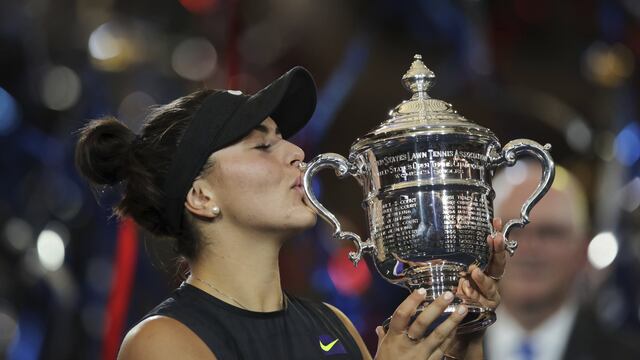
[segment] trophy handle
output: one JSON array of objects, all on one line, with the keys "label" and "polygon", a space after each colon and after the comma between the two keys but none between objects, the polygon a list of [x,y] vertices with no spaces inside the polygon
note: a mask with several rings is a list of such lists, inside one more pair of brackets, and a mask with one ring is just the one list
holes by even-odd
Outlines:
[{"label": "trophy handle", "polygon": [[490,161],[496,167],[505,166],[513,166],[520,156],[527,155],[533,157],[540,161],[542,168],[541,180],[537,188],[522,206],[519,219],[512,219],[507,222],[503,229],[503,233],[507,252],[511,255],[513,255],[518,245],[517,240],[509,240],[508,236],[515,226],[521,228],[530,222],[529,217],[530,212],[537,203],[547,192],[551,187],[555,174],[555,167],[554,162],[549,152],[551,145],[547,144],[543,146],[533,140],[525,139],[517,139],[511,141],[504,146],[501,153],[490,155]]},{"label": "trophy handle", "polygon": [[303,175],[303,187],[306,195],[310,202],[310,206],[320,215],[320,217],[333,226],[334,231],[332,235],[334,239],[346,240],[351,239],[356,247],[356,251],[350,251],[349,256],[355,267],[361,259],[364,252],[375,252],[375,246],[372,240],[362,241],[359,235],[351,232],[342,231],[340,221],[319,202],[312,190],[311,181],[314,175],[319,171],[325,168],[330,168],[334,169],[336,174],[339,178],[343,178],[349,175],[356,177],[359,173],[357,167],[348,161],[341,155],[333,153],[327,153],[316,156],[308,165]]}]

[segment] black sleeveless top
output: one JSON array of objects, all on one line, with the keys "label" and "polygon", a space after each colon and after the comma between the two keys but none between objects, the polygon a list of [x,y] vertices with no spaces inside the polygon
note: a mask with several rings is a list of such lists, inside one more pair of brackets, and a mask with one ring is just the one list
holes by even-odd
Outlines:
[{"label": "black sleeveless top", "polygon": [[344,325],[331,309],[322,303],[298,298],[291,296],[286,297],[287,305],[284,310],[272,312],[254,312],[232,306],[189,284],[183,283],[171,296],[146,315],[145,318],[156,315],[166,316],[181,322],[203,340],[218,359],[324,359],[329,360],[362,359],[362,355],[354,340]]}]

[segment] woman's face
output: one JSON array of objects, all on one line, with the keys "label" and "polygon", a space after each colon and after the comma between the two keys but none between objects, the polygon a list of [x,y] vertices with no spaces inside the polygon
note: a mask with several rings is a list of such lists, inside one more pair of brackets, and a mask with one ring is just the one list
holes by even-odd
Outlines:
[{"label": "woman's face", "polygon": [[305,203],[306,198],[302,187],[301,177],[302,173],[298,166],[304,158],[304,152],[297,146],[283,139],[274,120],[269,117],[239,142],[213,153],[214,167],[202,178],[210,183],[216,204],[221,210],[221,219],[229,224],[244,229],[277,234],[291,234],[313,226],[316,220],[316,215]]}]

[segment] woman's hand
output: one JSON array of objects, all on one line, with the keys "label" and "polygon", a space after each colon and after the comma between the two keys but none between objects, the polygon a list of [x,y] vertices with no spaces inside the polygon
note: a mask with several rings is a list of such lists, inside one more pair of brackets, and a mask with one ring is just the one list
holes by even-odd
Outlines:
[{"label": "woman's hand", "polygon": [[494,309],[500,304],[500,295],[498,291],[498,282],[504,274],[506,263],[507,254],[505,248],[505,242],[502,233],[502,223],[501,219],[497,218],[492,221],[496,233],[487,237],[487,241],[491,254],[490,260],[488,265],[484,272],[476,265],[471,265],[468,270],[471,279],[460,278],[457,294],[461,294],[486,307]]},{"label": "woman's hand", "polygon": [[[458,359],[483,359],[482,339],[484,331],[460,335],[456,335],[456,328],[466,314],[467,309],[462,305],[458,305],[455,311],[431,333],[427,337],[421,338],[431,323],[441,315],[453,299],[453,294],[447,292],[428,305],[409,327],[409,323],[417,308],[425,299],[426,292],[422,289],[415,291],[398,307],[393,315],[388,332],[385,333],[382,327],[377,327],[376,332],[378,336],[378,347],[375,359],[418,359],[441,360],[445,354]],[[484,272],[478,267],[474,265],[469,267],[469,278],[461,278],[455,293],[494,310],[500,303],[500,295],[498,291],[498,282],[503,275],[507,259],[504,240],[502,233],[502,220],[497,218],[492,221],[496,234],[488,236],[487,241],[491,254],[490,262]]]},{"label": "woman's hand", "polygon": [[422,338],[430,324],[436,320],[450,304],[454,297],[451,292],[447,292],[428,305],[409,326],[410,321],[418,306],[425,301],[426,293],[425,289],[418,289],[411,294],[399,306],[394,313],[387,332],[380,326],[375,329],[378,336],[378,347],[375,360],[396,359],[420,359],[441,360],[444,354],[444,350],[448,348],[454,339],[455,329],[467,313],[466,306],[458,305],[453,313],[427,336]]},{"label": "woman's hand", "polygon": [[[502,233],[502,223],[501,219],[497,218],[493,220],[493,226],[496,234],[488,236],[487,241],[491,254],[490,262],[484,272],[478,266],[474,265],[469,267],[469,275],[470,279],[461,278],[458,287],[456,294],[467,298],[488,308],[495,309],[500,303],[500,295],[498,289],[498,283],[504,273],[507,259],[507,254],[505,248],[505,242]],[[479,331],[473,333],[460,335],[456,336],[454,340],[447,349],[446,354],[459,359],[483,359],[482,338],[485,331]]]}]

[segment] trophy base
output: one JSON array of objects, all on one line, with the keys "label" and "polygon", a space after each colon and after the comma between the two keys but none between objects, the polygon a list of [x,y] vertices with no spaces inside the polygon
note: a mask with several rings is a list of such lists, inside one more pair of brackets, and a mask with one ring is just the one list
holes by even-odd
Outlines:
[{"label": "trophy base", "polygon": [[[482,330],[494,323],[496,320],[496,316],[495,311],[489,308],[456,297],[452,303],[444,311],[427,329],[425,332],[424,337],[428,336],[434,329],[448,318],[456,309],[456,304],[463,304],[467,307],[468,311],[465,317],[457,327],[457,334],[463,334],[470,333]],[[425,302],[420,306],[412,317],[411,322],[418,316],[429,303],[430,302]],[[388,329],[391,319],[390,317],[384,321],[382,325],[386,332]]]}]

